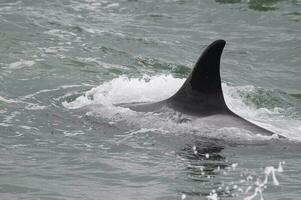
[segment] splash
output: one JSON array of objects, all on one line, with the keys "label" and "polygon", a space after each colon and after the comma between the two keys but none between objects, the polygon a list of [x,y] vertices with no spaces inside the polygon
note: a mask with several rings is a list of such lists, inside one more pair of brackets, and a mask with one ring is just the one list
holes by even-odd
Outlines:
[{"label": "splash", "polygon": [[[140,128],[153,128],[158,129],[162,127],[163,131],[180,132],[197,132],[202,128],[204,136],[215,137],[217,136],[227,140],[230,131],[233,139],[238,139],[243,138],[249,140],[254,138],[253,134],[234,128],[224,128],[219,130],[215,130],[213,134],[209,127],[203,124],[201,120],[189,121],[189,117],[171,110],[168,114],[138,113],[129,109],[116,106],[115,104],[137,102],[153,102],[162,100],[167,98],[174,94],[184,83],[185,79],[175,78],[170,75],[160,75],[158,76],[145,76],[141,78],[130,78],[123,76],[117,78],[93,88],[77,98],[73,101],[69,102],[62,102],[65,107],[71,109],[78,109],[86,107],[90,107],[89,115],[95,115],[109,119],[110,123],[116,123],[121,120],[125,120],[130,124],[136,124]],[[301,125],[300,121],[279,117],[279,109],[261,108],[257,108],[253,106],[247,105],[241,96],[241,92],[253,94],[256,90],[254,86],[234,87],[224,83],[222,86],[226,102],[230,109],[247,119],[263,127],[293,139],[301,140],[300,136],[297,134]],[[267,139],[271,139],[274,137],[268,137],[255,136],[256,138]],[[186,123],[178,123],[183,121]]]},{"label": "splash", "polygon": [[211,192],[210,193],[207,197],[208,200],[219,200],[218,196],[215,190],[214,190]]},{"label": "splash", "polygon": [[[282,165],[286,163],[283,161],[279,163],[278,168],[271,166],[267,166],[263,171],[259,172],[252,172],[251,171],[252,175],[246,175],[243,179],[230,181],[229,180],[232,175],[237,173],[240,169],[238,167],[238,163],[233,163],[229,166],[223,169],[218,166],[215,171],[220,173],[223,175],[222,180],[225,178],[225,181],[218,180],[219,186],[211,190],[206,197],[209,200],[217,200],[222,199],[226,197],[237,197],[238,199],[249,200],[259,199],[264,200],[264,191],[271,185],[279,186],[280,184],[276,176],[277,173],[281,173],[284,171]],[[269,181],[269,177],[272,177],[272,181]],[[242,173],[240,177],[243,177]],[[250,171],[247,172],[250,173]]]},{"label": "splash", "polygon": [[184,83],[184,79],[174,78],[171,75],[167,76],[157,76],[151,77],[145,76],[142,78],[134,78],[130,79],[124,76],[119,77],[109,82],[106,82],[99,86],[91,89],[91,90],[86,92],[83,96],[78,97],[75,101],[71,102],[64,102],[63,105],[68,108],[73,109],[84,107],[84,106],[94,104],[101,104],[107,106],[113,106],[114,104],[136,102],[147,102],[158,101],[166,98],[176,92],[179,87]]},{"label": "splash", "polygon": [[[256,187],[255,186],[254,192],[251,196],[245,197],[244,200],[251,200],[258,196],[259,196],[261,200],[264,200],[263,196],[263,192],[266,187],[268,183],[268,179],[271,175],[273,182],[273,184],[277,186],[279,186],[279,182],[276,177],[276,172],[281,173],[283,172],[283,169],[282,164],[286,163],[283,161],[284,162],[280,162],[278,168],[276,169],[275,167],[271,166],[266,167],[264,171],[265,176],[264,181],[260,181],[262,180],[259,178],[257,179],[255,183]],[[248,187],[246,191],[247,192],[249,192],[251,188],[252,187]]]}]

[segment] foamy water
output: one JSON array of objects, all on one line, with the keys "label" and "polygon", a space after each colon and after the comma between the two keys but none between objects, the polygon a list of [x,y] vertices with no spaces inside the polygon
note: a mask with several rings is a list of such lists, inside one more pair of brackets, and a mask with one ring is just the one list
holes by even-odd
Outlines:
[{"label": "foamy water", "polygon": [[[146,76],[142,78],[129,78],[122,76],[93,88],[77,98],[73,101],[69,102],[63,102],[64,107],[71,109],[78,109],[87,106],[91,106],[89,113],[93,113],[102,117],[114,120],[114,116],[120,114],[123,119],[131,123],[135,122],[143,128],[150,128],[154,126],[162,129],[166,128],[168,131],[175,130],[184,131],[182,130],[193,132],[202,128],[205,124],[200,120],[196,120],[190,123],[184,124],[175,123],[181,119],[172,120],[172,116],[148,113],[142,114],[126,108],[116,106],[116,104],[136,102],[154,102],[166,99],[174,94],[184,83],[185,79],[175,78],[170,75],[161,75],[150,77]],[[299,133],[301,122],[289,117],[283,118],[280,113],[282,108],[275,107],[271,109],[265,108],[256,108],[246,104],[240,95],[243,92],[251,95],[257,90],[252,86],[235,87],[223,83],[223,89],[226,102],[231,110],[257,124],[273,131],[290,139],[297,140],[301,140]],[[250,137],[250,133],[244,131],[233,127],[234,128],[219,131],[220,135],[234,134],[237,138],[241,137],[246,139]],[[174,112],[170,114],[174,117]],[[181,117],[179,112],[177,117]],[[218,136],[218,133],[213,136]],[[261,136],[254,136],[257,138]]]},{"label": "foamy water", "polygon": [[[300,77],[300,40],[300,1],[283,0],[275,1],[256,0],[240,1],[226,0],[190,1],[176,0],[153,1],[143,0],[70,0],[59,1],[39,0],[0,0],[0,199],[34,199],[73,200],[77,199],[104,200],[172,200],[176,199],[195,200],[240,200],[247,199],[258,200],[299,199],[301,182],[300,169],[301,106]],[[227,41],[221,60],[221,74],[226,102],[229,107],[243,117],[277,133],[285,135],[289,140],[279,140],[269,137],[254,136],[238,128],[211,129],[199,119],[193,119],[171,110],[161,113],[139,113],[117,106],[118,103],[151,102],[164,99],[175,93],[183,83],[204,48],[216,39],[223,39]]]}]

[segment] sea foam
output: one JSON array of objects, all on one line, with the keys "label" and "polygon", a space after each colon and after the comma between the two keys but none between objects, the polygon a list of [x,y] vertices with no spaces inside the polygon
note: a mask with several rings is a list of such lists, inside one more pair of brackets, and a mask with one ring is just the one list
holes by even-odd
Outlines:
[{"label": "sea foam", "polygon": [[[194,132],[200,130],[204,125],[200,119],[193,122],[179,123],[188,117],[176,112],[172,112],[169,114],[139,113],[115,105],[122,103],[141,102],[153,102],[162,100],[167,98],[174,94],[184,83],[185,79],[177,78],[170,75],[158,75],[156,76],[145,76],[141,78],[130,78],[123,76],[111,80],[89,90],[74,100],[69,102],[66,101],[62,103],[66,108],[73,109],[79,109],[85,107],[91,107],[89,114],[97,113],[98,116],[111,119],[111,123],[115,123],[116,115],[118,115],[118,120],[122,119],[132,124],[138,124],[140,128],[147,128],[164,129],[168,131],[176,130],[180,132]],[[224,83],[222,85],[226,102],[229,108],[238,114],[251,121],[261,126],[292,139],[301,140],[300,136],[297,135],[300,125],[300,121],[291,119],[287,119],[279,117],[279,109],[262,108],[258,108],[246,104],[240,95],[240,91],[246,92],[251,94],[256,91],[254,86],[234,86]],[[234,128],[225,128],[215,131],[215,135],[212,135],[212,131],[203,131],[203,135],[214,137],[218,136],[224,139],[228,137],[228,132],[233,132],[232,138],[237,138],[252,139],[254,136],[241,130],[237,130]],[[255,136],[256,138],[271,139],[274,137],[265,137]],[[276,125],[283,124],[279,126]]]}]

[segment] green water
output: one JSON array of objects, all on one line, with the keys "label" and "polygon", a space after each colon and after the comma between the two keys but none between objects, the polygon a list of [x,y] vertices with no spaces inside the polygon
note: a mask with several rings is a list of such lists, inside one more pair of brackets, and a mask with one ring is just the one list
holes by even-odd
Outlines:
[{"label": "green water", "polygon": [[[300,189],[301,91],[301,2],[297,0],[215,0],[198,1],[194,0],[119,0],[114,1],[94,0],[39,1],[29,0],[1,0],[0,7],[0,199],[165,199],[215,199],[214,194],[221,199],[244,199],[254,194],[256,188],[261,188],[264,199],[299,199]],[[143,100],[159,100],[172,94],[186,78],[203,49],[216,39],[225,39],[227,43],[222,58],[221,73],[225,98],[229,107],[242,116],[290,139],[286,142],[247,136],[242,132],[228,132],[224,130],[209,132],[196,122],[179,124],[178,116],[159,116],[127,112],[111,104]],[[271,175],[264,188],[258,187],[257,178],[263,181],[265,177],[264,168],[272,165],[276,170],[283,161],[283,172],[274,172],[279,185],[275,184]],[[260,199],[259,193],[254,199]]]}]

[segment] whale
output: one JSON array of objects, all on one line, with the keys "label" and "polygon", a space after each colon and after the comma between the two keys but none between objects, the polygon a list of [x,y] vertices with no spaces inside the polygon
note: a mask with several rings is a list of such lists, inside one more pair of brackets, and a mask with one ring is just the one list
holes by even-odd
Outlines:
[{"label": "whale", "polygon": [[256,135],[271,136],[275,135],[279,138],[284,138],[284,137],[257,125],[247,120],[230,110],[227,106],[224,97],[222,89],[220,71],[220,63],[223,50],[226,44],[226,40],[216,40],[205,49],[197,61],[192,71],[180,89],[175,94],[168,98],[158,102],[144,102],[125,104],[119,106],[126,107],[137,112],[162,112],[168,108],[176,111],[182,114],[198,118],[202,118],[202,122],[209,124],[211,126],[218,128],[223,128],[227,127],[240,129]]}]

